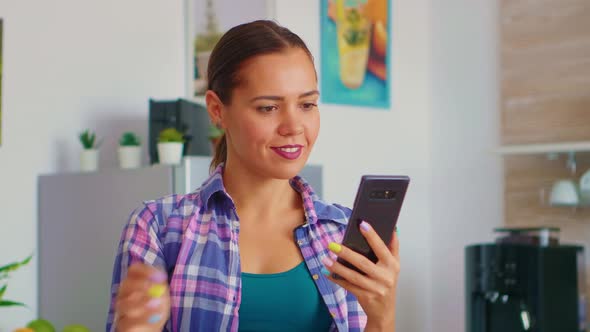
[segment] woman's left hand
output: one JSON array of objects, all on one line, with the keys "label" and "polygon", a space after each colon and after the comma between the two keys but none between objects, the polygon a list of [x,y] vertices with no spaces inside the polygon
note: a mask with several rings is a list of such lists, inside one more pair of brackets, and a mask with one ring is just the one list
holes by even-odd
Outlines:
[{"label": "woman's left hand", "polygon": [[[390,246],[386,245],[372,227],[367,222],[362,222],[360,229],[362,233],[375,253],[378,259],[377,264],[362,255],[346,247],[336,243],[330,243],[329,248],[335,255],[355,266],[367,275],[364,275],[343,265],[336,260],[326,259],[323,262],[327,270],[328,278],[348,291],[355,295],[368,318],[366,332],[372,329],[393,331],[395,324],[395,301],[398,276],[400,271],[399,254],[399,241],[395,230]],[[333,279],[332,274],[338,274],[342,279]]]}]

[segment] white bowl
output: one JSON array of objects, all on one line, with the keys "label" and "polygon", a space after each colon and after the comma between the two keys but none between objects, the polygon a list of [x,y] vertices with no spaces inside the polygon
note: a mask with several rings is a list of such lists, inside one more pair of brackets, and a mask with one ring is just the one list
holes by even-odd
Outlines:
[{"label": "white bowl", "polygon": [[556,206],[574,206],[579,204],[580,200],[577,185],[571,180],[560,180],[555,182],[552,188],[550,196],[550,204]]}]

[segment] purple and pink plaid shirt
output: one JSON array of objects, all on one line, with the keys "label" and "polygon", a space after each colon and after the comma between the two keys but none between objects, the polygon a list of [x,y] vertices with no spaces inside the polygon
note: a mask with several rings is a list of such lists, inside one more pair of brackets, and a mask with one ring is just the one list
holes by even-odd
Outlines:
[{"label": "purple and pink plaid shirt", "polygon": [[[111,293],[111,298],[106,331],[114,331],[114,304],[120,283],[125,277],[131,263],[140,262],[167,270],[171,297],[171,316],[165,327],[165,331],[238,331],[241,296],[241,274],[238,241],[240,223],[232,200],[224,188],[222,179],[223,165],[220,165],[198,190],[185,195],[170,195],[156,200],[146,201],[143,206],[135,210],[123,230],[114,266]],[[327,246],[331,242],[341,242],[351,210],[336,204],[327,204],[319,199],[308,183],[298,176],[290,180],[291,186],[302,195],[306,222],[294,230],[294,239],[299,247],[309,272],[313,276],[318,290],[334,321],[329,331],[363,331],[367,318],[354,295],[327,279],[321,272],[322,258],[331,256]]]}]

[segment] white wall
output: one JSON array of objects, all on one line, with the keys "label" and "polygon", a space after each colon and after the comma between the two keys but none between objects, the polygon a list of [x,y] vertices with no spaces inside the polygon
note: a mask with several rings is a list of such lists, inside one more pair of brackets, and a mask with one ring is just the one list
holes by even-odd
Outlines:
[{"label": "white wall", "polygon": [[499,143],[498,64],[497,30],[498,16],[497,1],[450,0],[440,1],[433,0],[431,27],[432,54],[431,165],[431,216],[430,227],[432,243],[431,272],[432,291],[431,296],[432,322],[438,331],[464,331],[464,245],[493,240],[492,229],[501,225],[503,220],[502,177],[501,159],[490,151]]},{"label": "white wall", "polygon": [[[101,152],[101,167],[116,167],[115,145],[122,130],[135,130],[145,139],[147,135],[148,98],[175,98],[184,94],[183,8],[182,1],[109,0],[95,1],[63,0],[42,1],[1,0],[0,5],[0,17],[4,18],[4,34],[2,132],[2,145],[0,149],[0,264],[23,258],[36,250],[37,233],[36,216],[37,174],[78,169],[79,145],[76,135],[85,127],[94,128],[105,139]],[[26,302],[31,308],[0,309],[0,331],[11,331],[37,315],[37,268],[33,265],[21,269],[10,281],[6,298]]]}]

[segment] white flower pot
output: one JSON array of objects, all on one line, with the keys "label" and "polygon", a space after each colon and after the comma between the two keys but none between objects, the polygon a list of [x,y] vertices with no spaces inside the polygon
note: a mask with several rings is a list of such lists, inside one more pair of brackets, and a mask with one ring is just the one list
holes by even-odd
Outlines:
[{"label": "white flower pot", "polygon": [[158,143],[157,146],[159,161],[159,163],[173,165],[180,164],[182,160],[183,150],[183,143],[173,142],[165,142],[163,143]]},{"label": "white flower pot", "polygon": [[80,162],[81,170],[84,172],[92,172],[97,170],[98,168],[98,150],[96,149],[84,149],[81,153],[80,158]]},{"label": "white flower pot", "polygon": [[123,169],[128,169],[139,168],[141,165],[141,146],[118,146],[118,156],[120,167]]}]

